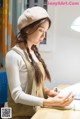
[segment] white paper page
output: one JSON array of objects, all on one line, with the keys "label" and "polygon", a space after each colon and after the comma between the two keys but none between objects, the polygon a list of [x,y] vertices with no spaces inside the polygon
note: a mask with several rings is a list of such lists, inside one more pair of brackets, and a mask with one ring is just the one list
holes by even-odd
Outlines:
[{"label": "white paper page", "polygon": [[75,111],[80,111],[80,100],[73,100],[73,101],[70,105],[63,108],[64,109],[71,109]]},{"label": "white paper page", "polygon": [[64,109],[72,109],[80,111],[80,83],[78,83],[73,85],[72,85],[66,88],[62,89],[60,93],[59,92],[59,96],[65,96],[69,94],[70,92],[74,93],[72,94],[75,95],[75,97],[71,104],[68,106],[64,107]]},{"label": "white paper page", "polygon": [[70,92],[74,93],[72,94],[75,95],[75,99],[80,100],[80,83],[79,83],[72,85],[66,88],[62,89],[60,93],[58,94],[61,96],[65,96],[69,94]]}]

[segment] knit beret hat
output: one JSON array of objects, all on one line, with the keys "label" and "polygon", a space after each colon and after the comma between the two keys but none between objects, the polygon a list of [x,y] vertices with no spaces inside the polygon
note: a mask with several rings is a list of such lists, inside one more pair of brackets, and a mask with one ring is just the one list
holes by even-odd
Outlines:
[{"label": "knit beret hat", "polygon": [[18,19],[18,21],[17,25],[19,30],[20,30],[25,27],[41,19],[48,17],[50,20],[50,18],[47,12],[44,8],[38,6],[34,6],[36,7],[29,8],[24,11]]}]

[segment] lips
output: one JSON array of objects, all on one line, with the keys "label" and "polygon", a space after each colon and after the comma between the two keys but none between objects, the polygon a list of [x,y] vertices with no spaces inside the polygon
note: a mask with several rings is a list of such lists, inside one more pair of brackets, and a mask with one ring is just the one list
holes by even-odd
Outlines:
[{"label": "lips", "polygon": [[44,39],[40,39],[39,42],[42,42],[43,40]]}]

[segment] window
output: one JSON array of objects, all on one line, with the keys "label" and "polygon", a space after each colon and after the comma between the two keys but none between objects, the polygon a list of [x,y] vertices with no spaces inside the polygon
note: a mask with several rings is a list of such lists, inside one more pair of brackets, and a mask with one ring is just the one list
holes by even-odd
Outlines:
[{"label": "window", "polygon": [[[36,6],[40,6],[45,8],[46,10],[47,8],[47,0],[27,0],[25,1],[26,7],[26,8]],[[24,6],[25,6],[25,5],[24,4]]]},{"label": "window", "polygon": [[29,8],[29,0],[27,0],[27,8]]},{"label": "window", "polygon": [[44,0],[43,6],[47,11],[47,0]]},{"label": "window", "polygon": [[0,7],[4,6],[3,5],[3,0],[0,0]]},{"label": "window", "polygon": [[[26,3],[26,8],[24,9],[35,6],[40,6],[46,9],[47,11],[47,0],[27,0]],[[42,43],[40,44],[46,44],[47,33],[46,36]],[[24,4],[24,6],[25,6],[25,5]]]},{"label": "window", "polygon": [[38,0],[34,0],[34,3],[38,3]]}]

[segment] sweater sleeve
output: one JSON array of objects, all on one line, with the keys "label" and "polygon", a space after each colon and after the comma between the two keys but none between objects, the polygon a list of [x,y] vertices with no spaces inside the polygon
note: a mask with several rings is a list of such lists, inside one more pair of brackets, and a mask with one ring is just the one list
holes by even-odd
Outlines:
[{"label": "sweater sleeve", "polygon": [[15,103],[19,103],[32,106],[43,106],[43,102],[44,98],[37,97],[27,94],[22,90],[20,78],[19,71],[19,61],[21,57],[16,53],[13,52],[15,51],[9,51],[6,56],[6,69],[8,81],[9,88],[11,93],[11,95]]}]

